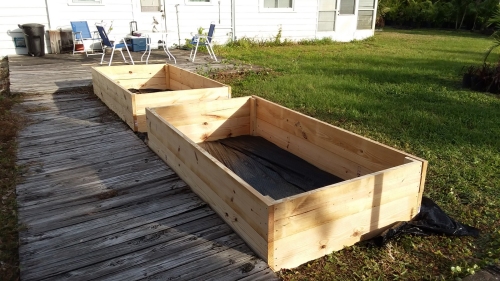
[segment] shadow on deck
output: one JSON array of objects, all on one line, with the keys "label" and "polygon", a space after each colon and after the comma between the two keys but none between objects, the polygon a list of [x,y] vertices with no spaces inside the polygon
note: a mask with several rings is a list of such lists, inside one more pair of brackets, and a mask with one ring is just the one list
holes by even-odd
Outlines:
[{"label": "shadow on deck", "polygon": [[18,136],[18,164],[26,166],[26,174],[16,188],[20,223],[24,228],[20,233],[20,256],[21,280],[273,280],[277,278],[264,261],[256,257],[243,241],[159,158],[118,118],[93,95],[91,86],[52,94],[43,93],[91,83],[89,67],[96,64],[97,56],[87,58],[80,55],[48,55],[42,58],[10,57],[12,92],[40,93],[25,96],[24,102],[16,108],[32,121]]},{"label": "shadow on deck", "polygon": [[[101,55],[89,55],[88,57],[83,54],[47,54],[42,57],[32,57],[24,55],[9,56],[9,61],[11,88],[11,92],[38,93],[51,93],[71,88],[86,86],[90,85],[92,81],[90,69],[94,66],[100,66]],[[216,69],[226,69],[233,68],[233,65],[223,62],[221,57],[217,63],[206,54],[198,54],[194,63],[189,60],[189,50],[170,50],[175,57],[177,62],[176,66],[195,72],[199,70]],[[174,60],[169,60],[166,54],[161,50],[153,50],[148,61],[149,64],[163,64],[165,63],[174,64]],[[118,50],[114,56],[112,66],[125,64]],[[136,64],[146,64],[141,61],[142,52],[131,52],[133,59]],[[110,55],[106,54],[104,60],[109,60]]]}]

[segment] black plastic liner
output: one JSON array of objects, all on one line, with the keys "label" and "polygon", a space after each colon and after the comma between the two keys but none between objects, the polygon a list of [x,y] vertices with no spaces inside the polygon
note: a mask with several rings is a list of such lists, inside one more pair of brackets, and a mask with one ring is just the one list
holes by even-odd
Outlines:
[{"label": "black plastic liner", "polygon": [[472,236],[476,237],[480,234],[478,229],[467,225],[462,224],[449,217],[439,206],[430,199],[423,196],[420,212],[414,219],[408,222],[399,222],[389,229],[383,232],[380,236],[375,238],[375,244],[382,246],[390,240],[404,234],[423,235],[425,236],[435,234],[443,234],[451,236]]},{"label": "black plastic liner", "polygon": [[276,200],[284,198],[339,182],[344,180],[316,167],[302,159],[279,147],[261,137],[249,136],[240,136],[236,137],[223,139],[217,141],[200,143],[199,145],[263,195],[267,195]]}]

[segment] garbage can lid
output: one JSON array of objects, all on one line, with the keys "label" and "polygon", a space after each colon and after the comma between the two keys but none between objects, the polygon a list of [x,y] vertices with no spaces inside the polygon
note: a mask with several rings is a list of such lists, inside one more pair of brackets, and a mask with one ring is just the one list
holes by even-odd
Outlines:
[{"label": "garbage can lid", "polygon": [[31,28],[44,27],[44,25],[36,23],[29,23],[20,25],[21,26],[24,28],[25,27]]}]

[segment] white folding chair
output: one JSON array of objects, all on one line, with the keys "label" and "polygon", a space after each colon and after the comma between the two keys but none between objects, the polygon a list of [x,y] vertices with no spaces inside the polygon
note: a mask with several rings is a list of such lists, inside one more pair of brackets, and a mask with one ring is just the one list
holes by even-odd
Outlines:
[{"label": "white folding chair", "polygon": [[[199,46],[206,46],[208,52],[210,56],[210,57],[216,61],[218,61],[213,50],[212,45],[212,40],[215,28],[215,24],[211,24],[209,30],[208,35],[204,36],[205,35],[200,35],[198,34],[194,36],[191,42],[193,46],[192,50],[191,48],[190,59],[194,62],[196,55],[198,47]],[[193,53],[194,50],[194,55]]]}]

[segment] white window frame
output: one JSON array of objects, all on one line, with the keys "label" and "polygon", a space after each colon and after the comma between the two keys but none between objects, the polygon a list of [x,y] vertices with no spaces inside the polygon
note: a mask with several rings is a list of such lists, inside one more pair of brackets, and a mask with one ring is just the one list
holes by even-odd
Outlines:
[{"label": "white window frame", "polygon": [[[362,8],[359,7],[359,0],[357,4],[358,5],[356,13],[356,30],[358,31],[369,30],[373,30],[375,25],[376,17],[376,10],[378,2],[377,0],[374,0],[374,6],[372,9]],[[358,28],[359,14],[360,11],[371,11],[372,13],[372,19],[371,28],[367,29],[360,29]]]},{"label": "white window frame", "polygon": [[68,6],[104,6],[104,0],[68,0]]},{"label": "white window frame", "polygon": [[[139,1],[139,5],[141,13],[155,13],[160,12],[163,8],[162,1],[160,0],[158,0],[158,5],[152,6],[154,5],[148,6],[143,6],[142,1]],[[149,8],[151,9],[148,9]]]},{"label": "white window frame", "polygon": [[[335,32],[336,30],[336,23],[338,19],[339,13],[339,4],[337,0],[333,0],[335,1],[335,9],[333,10],[324,11],[320,11],[318,6],[317,18],[316,25],[316,32],[323,33],[331,32]],[[334,14],[334,21],[333,30],[318,30],[319,28],[319,20],[320,12],[333,12]],[[319,2],[318,3],[319,5]]]},{"label": "white window frame", "polygon": [[208,2],[199,2],[195,1],[185,0],[185,5],[194,6],[209,6],[214,5],[215,1],[216,2],[215,0],[211,0]]},{"label": "white window frame", "polygon": [[292,7],[290,8],[265,8],[264,5],[264,0],[259,0],[259,12],[268,13],[284,13],[295,12],[295,6],[296,0],[292,0]]}]

